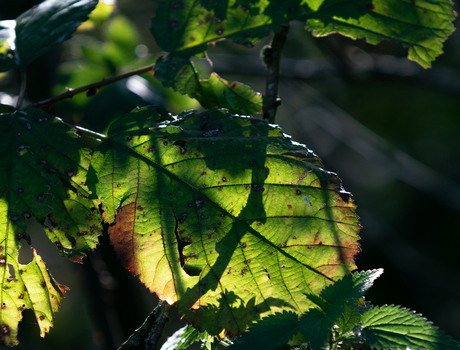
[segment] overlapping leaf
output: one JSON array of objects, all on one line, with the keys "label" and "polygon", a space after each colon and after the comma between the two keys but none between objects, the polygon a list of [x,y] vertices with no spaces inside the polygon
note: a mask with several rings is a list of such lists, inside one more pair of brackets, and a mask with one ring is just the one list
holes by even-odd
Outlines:
[{"label": "overlapping leaf", "polygon": [[448,350],[460,349],[460,343],[456,341],[441,331],[430,322],[424,318],[407,309],[392,305],[373,308],[366,312],[362,317],[362,337],[371,348],[380,349],[404,349],[402,348],[435,350],[439,349]]},{"label": "overlapping leaf", "polygon": [[322,170],[319,159],[302,145],[293,142],[276,127],[254,118],[233,116],[222,110],[209,110],[201,113],[191,112],[172,122],[157,124],[153,110],[149,120],[139,118],[146,110],[136,110],[109,129],[109,139],[102,144],[93,156],[91,175],[88,182],[102,200],[105,220],[112,225],[109,231],[116,251],[123,264],[151,290],[170,303],[177,302],[179,312],[198,328],[205,329],[211,334],[240,334],[250,321],[272,312],[288,309],[304,312],[313,304],[302,293],[318,293],[322,288],[354,268],[353,257],[359,248],[357,243],[359,224],[350,195],[341,188],[340,180],[333,174]]},{"label": "overlapping leaf", "polygon": [[21,238],[30,243],[32,239],[27,233],[27,219],[35,218],[42,224],[49,238],[55,243],[61,254],[74,261],[80,261],[86,250],[95,248],[101,228],[101,217],[96,209],[97,202],[87,199],[89,193],[84,183],[89,162],[89,151],[75,133],[58,119],[38,110],[29,109],[0,115],[0,132],[3,147],[0,151],[0,276],[2,308],[0,315],[1,339],[10,346],[16,343],[17,324],[21,318],[21,311],[26,308],[33,308],[43,336],[52,324],[53,316],[66,289],[53,281],[40,257],[36,255],[34,260],[27,265],[18,264],[18,257]]},{"label": "overlapping leaf", "polygon": [[278,30],[279,26],[295,19],[305,22],[307,27],[317,36],[339,33],[354,38],[367,38],[368,42],[375,44],[384,39],[396,39],[409,48],[409,58],[427,68],[442,51],[442,43],[454,30],[451,22],[455,17],[450,0],[431,1],[431,0],[404,1],[384,0],[303,0],[274,1],[262,0],[255,1],[235,0],[228,1],[216,0],[201,1],[183,0],[166,0],[161,3],[156,16],[153,20],[151,30],[161,48],[166,51],[188,55],[195,55],[206,50],[206,44],[225,38],[231,38],[235,41],[250,47],[261,38],[269,34],[270,30]]},{"label": "overlapping leaf", "polygon": [[0,216],[1,220],[0,233],[3,240],[26,238],[30,243],[30,238],[26,232],[26,219],[34,217],[42,223],[49,238],[55,243],[61,254],[74,261],[81,261],[86,251],[95,247],[97,243],[97,238],[101,231],[101,219],[97,209],[97,202],[86,198],[90,195],[85,184],[86,174],[90,160],[90,151],[74,131],[56,118],[36,109],[28,109],[8,114],[0,114],[0,133],[4,147],[0,151]]},{"label": "overlapping leaf", "polygon": [[43,54],[54,46],[67,40],[71,37],[81,23],[87,20],[88,16],[94,9],[99,1],[95,0],[47,0],[20,15],[15,21],[15,25],[10,21],[0,21],[0,55],[0,71],[6,71],[20,65],[25,65]]},{"label": "overlapping leaf", "polygon": [[169,55],[166,59],[160,57],[155,66],[155,77],[167,87],[172,87],[182,94],[186,94],[197,99],[204,108],[212,108],[217,107],[226,108],[232,113],[253,115],[262,112],[262,95],[254,91],[244,84],[237,82],[229,82],[223,79],[215,73],[212,73],[210,78],[206,80],[200,77],[191,61],[187,58],[180,56]]}]

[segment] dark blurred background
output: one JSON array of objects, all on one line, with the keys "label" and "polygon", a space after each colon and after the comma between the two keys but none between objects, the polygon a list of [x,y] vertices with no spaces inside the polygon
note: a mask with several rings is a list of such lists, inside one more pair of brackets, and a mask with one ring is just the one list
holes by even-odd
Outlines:
[{"label": "dark blurred background", "polygon": [[[336,172],[342,178],[345,189],[352,193],[363,227],[361,234],[362,252],[356,257],[359,270],[384,268],[385,272],[366,297],[375,304],[397,304],[417,311],[458,340],[460,336],[460,255],[457,251],[460,246],[459,220],[460,216],[460,35],[456,32],[445,42],[444,53],[433,64],[433,68],[426,70],[406,59],[407,49],[392,40],[375,46],[336,35],[316,39],[299,23],[293,23],[283,55],[280,94],[282,101],[276,120],[294,140],[305,144],[322,158],[326,169]],[[31,221],[32,244],[43,257],[56,281],[71,287],[56,316],[55,326],[44,340],[40,338],[33,312],[26,311],[19,330],[20,349],[112,349],[119,346],[143,321],[156,304],[156,297],[148,293],[138,280],[120,267],[105,236],[101,240],[100,248],[90,254],[83,265],[76,265],[60,257],[55,248]],[[29,65],[27,102],[34,102],[98,80],[155,62],[160,52],[148,30],[158,2],[150,0],[120,0],[105,3],[98,17],[67,42]],[[112,118],[140,105],[155,104],[174,114],[199,106],[195,101],[161,87],[152,75],[145,74],[103,88],[93,98],[82,95],[54,104],[49,112],[71,122],[103,133]],[[260,57],[260,49],[270,41],[268,37],[251,50],[229,41],[219,42],[208,51],[214,70],[228,80],[238,80],[263,93],[265,84],[265,70]],[[17,71],[0,75],[0,103],[13,104],[19,89]],[[0,0],[0,19],[12,19],[40,1]],[[167,330],[168,335],[184,325],[174,314]],[[197,67],[206,75],[212,70],[205,60],[196,60]],[[22,264],[30,261],[30,249],[25,247],[21,249]]]}]

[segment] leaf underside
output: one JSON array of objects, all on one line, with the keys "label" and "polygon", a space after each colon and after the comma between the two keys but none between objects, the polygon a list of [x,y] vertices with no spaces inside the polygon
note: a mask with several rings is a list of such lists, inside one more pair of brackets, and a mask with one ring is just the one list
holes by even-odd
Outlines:
[{"label": "leaf underside", "polygon": [[21,311],[26,308],[33,308],[43,336],[52,324],[53,316],[66,288],[55,283],[38,255],[29,265],[21,265],[18,261],[20,245],[24,242],[31,243],[31,238],[27,233],[27,219],[35,218],[44,228],[51,241],[55,243],[61,255],[68,257],[70,260],[80,262],[86,251],[95,248],[101,229],[101,218],[97,208],[98,202],[88,199],[89,193],[84,183],[90,159],[88,150],[75,132],[56,118],[36,109],[28,109],[12,113],[0,114],[0,132],[3,147],[0,152],[0,276],[2,309],[0,313],[0,324],[2,340],[8,345],[16,344],[17,323],[21,318]]},{"label": "leaf underside", "polygon": [[[319,159],[302,145],[293,142],[278,128],[258,119],[230,115],[224,109],[185,113],[176,121],[157,124],[154,110],[136,110],[124,117],[127,129],[119,122],[109,130],[109,140],[103,142],[93,156],[88,183],[91,190],[96,190],[103,204],[105,222],[110,224],[110,237],[118,256],[126,267],[163,300],[177,304],[180,313],[197,328],[206,330],[211,334],[239,335],[249,322],[270,313],[287,309],[304,312],[313,304],[302,293],[318,293],[322,288],[355,268],[353,257],[359,251],[358,238],[359,224],[350,195],[342,189],[340,180],[333,174],[323,170]],[[139,114],[151,113],[151,119],[138,119]]]},{"label": "leaf underside", "polygon": [[394,39],[409,47],[409,58],[427,68],[442,51],[442,42],[455,30],[451,22],[456,17],[450,0],[433,1],[429,0],[404,1],[384,0],[306,0],[302,1],[284,0],[271,1],[265,0],[254,1],[236,0],[227,1],[217,0],[200,1],[188,0],[166,0],[161,3],[152,22],[151,31],[160,47],[165,51],[189,56],[198,54],[206,50],[206,44],[225,38],[231,38],[236,42],[249,47],[272,31],[278,31],[280,25],[288,24],[290,20],[296,19],[306,23],[306,28],[312,31],[315,36],[322,36],[337,33],[353,38],[366,38],[369,43],[376,44],[383,39]]}]

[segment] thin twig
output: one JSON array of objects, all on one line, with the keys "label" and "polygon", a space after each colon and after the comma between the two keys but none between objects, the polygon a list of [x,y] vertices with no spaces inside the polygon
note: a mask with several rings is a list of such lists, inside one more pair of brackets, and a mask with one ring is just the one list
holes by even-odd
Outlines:
[{"label": "thin twig", "polygon": [[129,350],[134,348],[145,342],[146,346],[146,350],[155,349],[164,327],[169,318],[169,316],[172,307],[165,301],[161,301],[149,315],[141,326],[120,346],[118,350]]},{"label": "thin twig", "polygon": [[20,90],[16,106],[17,109],[20,109],[24,100],[25,96],[26,88],[26,84],[27,80],[26,71],[24,67],[22,67],[20,73],[21,77],[21,81]]},{"label": "thin twig", "polygon": [[286,41],[287,35],[289,31],[289,25],[283,25],[278,33],[275,32],[271,45],[266,47],[263,51],[264,61],[267,67],[266,92],[264,99],[263,112],[263,119],[267,120],[271,123],[274,123],[277,109],[280,104],[280,101],[278,97],[279,82],[280,76],[280,62],[282,49]]},{"label": "thin twig", "polygon": [[51,105],[58,101],[69,98],[72,98],[73,96],[83,92],[90,92],[98,89],[104,86],[129,77],[135,75],[139,75],[153,70],[155,64],[152,64],[141,68],[108,78],[105,78],[100,81],[84,86],[74,89],[70,89],[66,92],[57,96],[34,103],[27,106],[28,107],[32,107],[39,108],[47,105]]}]

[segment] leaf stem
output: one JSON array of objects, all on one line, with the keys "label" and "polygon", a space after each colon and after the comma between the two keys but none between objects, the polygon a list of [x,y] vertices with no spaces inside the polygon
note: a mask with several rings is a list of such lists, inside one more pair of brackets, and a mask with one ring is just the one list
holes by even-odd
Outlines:
[{"label": "leaf stem", "polygon": [[277,109],[281,103],[278,97],[280,70],[281,52],[286,41],[289,30],[289,25],[282,25],[280,31],[274,34],[271,45],[268,46],[263,49],[263,59],[267,67],[266,92],[263,105],[263,119],[267,120],[271,123],[274,123]]},{"label": "leaf stem", "polygon": [[129,77],[135,75],[139,75],[153,70],[156,64],[152,64],[147,66],[118,75],[114,76],[110,78],[104,78],[97,82],[74,89],[70,89],[66,92],[57,96],[37,102],[31,104],[26,107],[31,107],[40,108],[44,106],[51,105],[58,101],[73,97],[74,96],[83,92],[90,92],[99,89],[104,86]]},{"label": "leaf stem", "polygon": [[172,307],[166,301],[160,301],[153,311],[149,315],[141,326],[137,329],[134,332],[117,350],[129,350],[135,348],[145,340],[146,350],[150,350],[155,349],[161,336],[164,327],[169,318],[169,316]]},{"label": "leaf stem", "polygon": [[20,109],[24,100],[25,96],[27,79],[26,72],[26,71],[24,67],[23,66],[20,70],[21,80],[20,90],[16,106],[17,109]]}]

